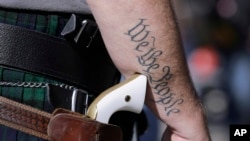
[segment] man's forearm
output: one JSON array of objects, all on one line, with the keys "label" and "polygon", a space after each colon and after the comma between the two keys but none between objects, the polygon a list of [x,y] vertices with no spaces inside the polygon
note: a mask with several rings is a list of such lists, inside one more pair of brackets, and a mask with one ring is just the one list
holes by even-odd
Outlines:
[{"label": "man's forearm", "polygon": [[[193,141],[208,140],[206,128],[203,115],[203,110],[197,97],[194,88],[190,79],[188,70],[182,46],[178,29],[172,8],[169,0],[88,0],[89,5],[98,24],[110,55],[117,67],[125,77],[128,77],[135,73],[142,73],[148,77],[149,86],[147,91],[146,104],[159,118],[171,128],[171,140],[184,139],[192,139]],[[193,132],[203,131],[199,135]]]}]

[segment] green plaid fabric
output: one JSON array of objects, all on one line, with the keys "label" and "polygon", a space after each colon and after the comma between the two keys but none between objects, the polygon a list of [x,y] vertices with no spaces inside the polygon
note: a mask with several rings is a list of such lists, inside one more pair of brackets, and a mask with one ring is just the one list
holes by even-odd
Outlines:
[{"label": "green plaid fabric", "polygon": [[[51,15],[42,13],[36,14],[25,12],[0,10],[0,23],[4,23],[18,26],[30,29],[49,34],[49,35],[58,36],[62,28],[65,24],[67,20],[67,16]],[[50,111],[50,108],[47,103],[46,92],[45,88],[32,88],[16,87],[4,86],[0,88],[0,95],[14,100],[46,111]],[[0,66],[0,81],[5,82],[37,82],[60,83],[56,81],[45,77],[32,74],[25,72],[4,68]],[[4,126],[0,125],[0,141],[38,141],[43,140],[33,136],[8,128]]]}]

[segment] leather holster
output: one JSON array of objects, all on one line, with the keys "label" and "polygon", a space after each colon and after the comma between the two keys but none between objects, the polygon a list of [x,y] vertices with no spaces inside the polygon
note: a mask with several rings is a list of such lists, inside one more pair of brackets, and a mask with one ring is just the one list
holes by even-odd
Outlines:
[{"label": "leather holster", "polygon": [[109,124],[101,123],[95,120],[93,120],[83,115],[74,113],[63,109],[58,109],[58,110],[54,112],[54,115],[50,120],[48,127],[48,136],[50,141],[122,141],[122,133],[121,129],[117,126]]}]

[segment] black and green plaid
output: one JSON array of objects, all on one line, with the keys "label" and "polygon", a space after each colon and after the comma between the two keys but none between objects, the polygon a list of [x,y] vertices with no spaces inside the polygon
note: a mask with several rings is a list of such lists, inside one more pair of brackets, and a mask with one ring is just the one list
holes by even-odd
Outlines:
[{"label": "black and green plaid", "polygon": [[[21,11],[0,10],[0,23],[4,23],[18,26],[34,30],[48,34],[54,36],[60,36],[60,32],[65,24],[68,16],[50,15],[52,14],[41,13],[35,14],[30,12],[30,13],[24,11],[20,12]],[[32,88],[20,87],[2,86],[0,89],[0,95],[14,100],[46,111],[50,111],[51,108],[47,105],[46,90],[43,88]],[[11,69],[12,68],[5,68],[0,66],[0,82],[34,82],[57,83],[61,83],[46,77]],[[43,139],[40,139],[35,137],[0,125],[0,141],[39,141]]]}]

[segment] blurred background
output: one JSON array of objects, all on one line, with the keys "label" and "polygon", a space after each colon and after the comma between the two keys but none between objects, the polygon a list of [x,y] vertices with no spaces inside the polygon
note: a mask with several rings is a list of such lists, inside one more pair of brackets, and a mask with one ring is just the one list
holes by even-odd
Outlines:
[{"label": "blurred background", "polygon": [[[250,0],[173,0],[184,47],[186,52],[186,55],[192,78],[199,96],[207,109],[208,121],[210,131],[213,141],[229,141],[229,124],[250,124]],[[145,108],[149,122],[149,128],[145,135],[141,137],[141,141],[160,141],[163,127],[162,127],[155,123],[159,123],[146,107]]]}]

